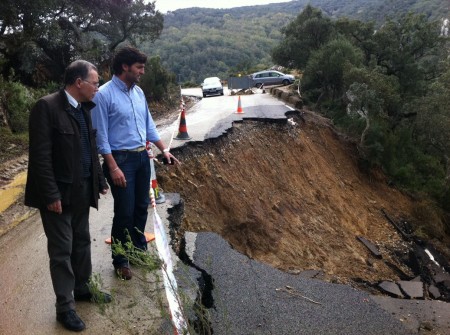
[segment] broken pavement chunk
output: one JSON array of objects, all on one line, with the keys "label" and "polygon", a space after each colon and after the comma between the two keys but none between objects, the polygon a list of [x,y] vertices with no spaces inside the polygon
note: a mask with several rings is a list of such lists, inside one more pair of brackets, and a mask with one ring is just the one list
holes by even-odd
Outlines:
[{"label": "broken pavement chunk", "polygon": [[369,250],[374,256],[381,259],[382,257],[382,256],[376,245],[369,241],[363,237],[362,236],[358,236],[357,239],[363,243]]},{"label": "broken pavement chunk", "polygon": [[396,283],[400,286],[400,287],[407,297],[412,298],[422,298],[424,297],[423,284],[422,282],[408,281],[400,281]]},{"label": "broken pavement chunk", "polygon": [[439,290],[436,286],[432,285],[430,285],[430,288],[429,286],[428,291],[433,299],[437,299],[441,297],[440,291]]},{"label": "broken pavement chunk", "polygon": [[398,297],[403,298],[404,296],[401,291],[398,285],[395,283],[388,281],[384,281],[378,285],[378,286],[386,292],[394,296]]},{"label": "broken pavement chunk", "polygon": [[437,283],[437,284],[442,282],[446,280],[450,280],[450,274],[446,273],[439,273],[435,275],[433,279],[434,279],[435,283]]}]

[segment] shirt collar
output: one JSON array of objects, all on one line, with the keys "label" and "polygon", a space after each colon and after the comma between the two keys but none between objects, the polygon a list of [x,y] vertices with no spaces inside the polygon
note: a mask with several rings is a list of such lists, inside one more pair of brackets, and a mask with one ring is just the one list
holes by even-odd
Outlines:
[{"label": "shirt collar", "polygon": [[129,90],[127,86],[119,77],[118,77],[115,75],[113,75],[112,80],[119,88],[121,90],[125,92],[129,92],[128,91],[133,89],[135,85],[134,82],[131,86]]},{"label": "shirt collar", "polygon": [[65,92],[69,102],[71,106],[74,106],[72,107],[77,108],[79,104],[76,99],[71,96],[65,89],[64,92]]}]

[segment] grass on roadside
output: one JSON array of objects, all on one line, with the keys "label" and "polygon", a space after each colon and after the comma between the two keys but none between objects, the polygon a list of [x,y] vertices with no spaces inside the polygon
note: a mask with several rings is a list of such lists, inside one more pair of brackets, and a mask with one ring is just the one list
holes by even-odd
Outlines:
[{"label": "grass on roadside", "polygon": [[12,133],[9,129],[4,127],[0,127],[0,151],[2,154],[0,157],[0,164],[23,155],[27,153],[28,149],[29,140],[28,139],[28,132],[21,133],[17,134]]}]

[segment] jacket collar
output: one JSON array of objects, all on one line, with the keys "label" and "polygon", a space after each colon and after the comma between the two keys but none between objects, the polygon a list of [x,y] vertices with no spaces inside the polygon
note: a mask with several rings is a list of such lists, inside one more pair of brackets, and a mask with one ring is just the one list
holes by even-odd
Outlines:
[{"label": "jacket collar", "polygon": [[[64,102],[64,108],[66,111],[70,111],[71,109],[71,104],[70,104],[64,88],[62,88],[59,93]],[[86,102],[82,102],[81,104],[83,108],[83,110],[88,111],[89,111],[95,107],[96,105],[94,102],[90,101]]]}]

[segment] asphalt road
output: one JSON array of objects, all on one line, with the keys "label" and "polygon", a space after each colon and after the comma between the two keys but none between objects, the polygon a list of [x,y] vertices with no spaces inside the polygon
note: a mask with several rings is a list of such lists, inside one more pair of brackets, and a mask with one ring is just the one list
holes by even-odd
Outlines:
[{"label": "asphalt road", "polygon": [[230,248],[229,244],[216,234],[210,233],[201,233],[197,235],[194,263],[211,275],[214,280],[214,308],[210,309],[214,333],[234,335],[243,334],[342,334],[351,335],[388,334],[397,335],[414,333],[404,327],[401,322],[379,307],[367,293],[355,290],[348,286],[326,283],[322,281],[285,273],[259,262],[252,260]]},{"label": "asphalt road", "polygon": [[[431,320],[445,331],[450,329],[450,309],[446,303],[423,301],[411,301],[387,298],[371,297],[365,293],[344,285],[338,285],[284,273],[239,254],[217,235],[211,233],[189,234],[187,249],[196,268],[178,262],[177,279],[192,301],[196,296],[196,283],[204,284],[202,278],[212,278],[213,289],[208,291],[211,305],[205,311],[215,335],[260,334],[417,334],[421,322]],[[68,334],[55,320],[54,299],[49,272],[45,238],[39,216],[35,215],[4,236],[0,237],[0,334]],[[86,303],[77,304],[77,311],[86,323],[85,334],[173,334],[166,312],[167,305],[159,276],[133,268],[135,276],[131,281],[120,281],[113,274],[109,248],[104,241],[109,235],[113,213],[111,195],[101,198],[99,211],[91,211],[91,226],[93,269],[101,278],[103,289],[113,294],[114,302],[104,307]],[[193,141],[202,141],[212,136],[218,136],[243,118],[283,118],[286,111],[291,109],[285,103],[266,94],[240,96],[244,114],[237,114],[238,96],[210,97],[203,99],[186,113],[187,130]],[[168,202],[157,207],[164,223],[168,225],[167,210],[179,201],[176,195],[167,195]],[[159,131],[166,142],[177,135],[178,122]],[[185,140],[173,140],[172,148],[187,144]],[[148,231],[152,231],[152,221],[149,217]]]},{"label": "asphalt road", "polygon": [[[232,122],[236,121],[240,121],[244,118],[266,117],[285,118],[284,113],[289,110],[293,109],[280,100],[274,98],[269,94],[262,94],[244,95],[240,96],[243,113],[237,114],[238,102],[239,96],[231,96],[226,88],[224,88],[224,96],[209,96],[201,100],[192,107],[186,115],[187,134],[191,137],[191,141],[202,141],[206,138],[219,136],[232,126]],[[171,143],[171,148],[178,147],[184,145],[186,141],[176,139],[179,131],[179,123],[178,120],[165,128],[160,130],[160,134],[165,143]],[[191,89],[183,89],[182,93],[187,95],[201,97],[201,89],[197,88]]]}]

